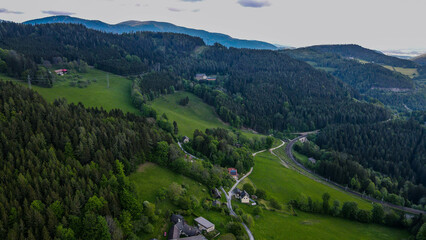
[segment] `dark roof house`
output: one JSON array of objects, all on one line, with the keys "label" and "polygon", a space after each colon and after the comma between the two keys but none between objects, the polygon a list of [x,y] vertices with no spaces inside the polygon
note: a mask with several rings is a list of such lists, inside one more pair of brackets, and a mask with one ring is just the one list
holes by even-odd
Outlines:
[{"label": "dark roof house", "polygon": [[184,217],[180,215],[176,214],[172,214],[171,218],[171,222],[173,222],[175,224],[179,222],[183,222],[184,221]]},{"label": "dark roof house", "polygon": [[174,224],[170,229],[169,234],[169,239],[181,239],[180,236],[184,235],[182,236],[190,237],[199,235],[201,233],[199,229],[191,226],[186,223],[181,215],[173,214],[171,217],[171,222],[175,223]]}]

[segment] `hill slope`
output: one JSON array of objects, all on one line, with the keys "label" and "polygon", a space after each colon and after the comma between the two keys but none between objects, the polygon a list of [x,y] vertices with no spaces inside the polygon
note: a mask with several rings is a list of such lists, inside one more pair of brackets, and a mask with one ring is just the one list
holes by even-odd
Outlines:
[{"label": "hill slope", "polygon": [[292,57],[306,62],[318,69],[324,70],[348,84],[366,96],[375,98],[394,109],[405,111],[407,107],[413,110],[425,110],[426,99],[424,93],[426,88],[416,79],[420,79],[422,72],[420,67],[418,70],[420,75],[416,78],[412,79],[398,72],[390,70],[380,65],[371,63],[361,63],[355,60],[345,58],[333,53],[324,52],[310,48],[300,48],[298,49],[282,51]]},{"label": "hill slope", "polygon": [[406,60],[394,57],[388,56],[380,52],[362,47],[358,45],[351,44],[349,45],[322,45],[312,46],[308,48],[316,50],[323,52],[334,53],[346,58],[352,58],[359,59],[380,64],[388,65],[396,67],[402,67],[415,68],[417,64],[409,60]]},{"label": "hill slope", "polygon": [[269,49],[273,50],[278,48],[274,45],[260,41],[236,39],[224,34],[207,32],[206,31],[177,26],[171,23],[151,21],[128,21],[112,25],[96,20],[89,20],[66,16],[54,16],[32,20],[24,22],[26,24],[30,24],[34,25],[37,24],[60,23],[67,23],[82,24],[88,28],[111,33],[127,33],[140,31],[161,32],[165,32],[180,33],[202,38],[207,45],[212,45],[217,42],[227,47],[258,49]]},{"label": "hill slope", "polygon": [[424,54],[419,56],[418,56],[412,59],[413,61],[421,65],[426,65],[426,54]]}]

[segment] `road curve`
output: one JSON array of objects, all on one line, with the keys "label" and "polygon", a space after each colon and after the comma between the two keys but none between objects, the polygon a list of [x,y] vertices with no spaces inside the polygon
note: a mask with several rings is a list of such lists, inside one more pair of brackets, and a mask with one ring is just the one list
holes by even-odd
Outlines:
[{"label": "road curve", "polygon": [[[316,181],[320,181],[321,183],[335,187],[341,190],[349,193],[357,197],[373,202],[378,203],[391,208],[402,211],[414,214],[426,214],[426,211],[400,206],[391,203],[380,201],[374,198],[361,194],[341,185],[327,179],[314,173],[308,169],[303,165],[296,160],[292,152],[293,145],[301,138],[306,137],[309,133],[304,133],[300,136],[295,138],[288,143],[285,150],[287,155],[296,165],[302,169],[302,171],[297,171],[300,173]],[[308,173],[310,174],[303,173],[303,171]]]},{"label": "road curve", "polygon": [[[221,189],[225,195],[227,202],[227,206],[230,212],[230,216],[231,215],[236,217],[237,215],[234,211],[232,207],[232,203],[231,202],[233,193],[232,193],[239,183],[251,174],[253,170],[253,166],[247,174],[246,174],[235,183],[229,191],[228,194],[221,186]],[[242,224],[246,231],[248,235],[250,240],[254,240],[254,237],[252,233],[248,227],[245,223],[242,223]],[[270,149],[268,150],[271,152],[281,147],[285,144],[285,142],[281,140],[282,144],[278,146]],[[253,158],[254,157],[258,154],[267,151],[267,149],[266,149],[259,151],[252,154]]]}]

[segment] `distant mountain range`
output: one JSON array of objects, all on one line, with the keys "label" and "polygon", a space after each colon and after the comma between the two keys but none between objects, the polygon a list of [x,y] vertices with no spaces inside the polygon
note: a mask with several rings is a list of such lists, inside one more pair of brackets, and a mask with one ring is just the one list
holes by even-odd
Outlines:
[{"label": "distant mountain range", "polygon": [[128,21],[116,24],[109,24],[96,20],[89,20],[66,16],[53,16],[44,18],[27,21],[23,24],[30,24],[34,25],[38,24],[61,23],[66,23],[81,24],[91,29],[112,33],[126,33],[140,31],[165,32],[180,33],[202,38],[207,45],[212,45],[217,42],[227,47],[255,49],[264,49],[275,50],[281,48],[269,43],[260,41],[236,39],[224,34],[207,32],[208,31],[193,29],[177,26],[173,24],[164,22],[148,21]]},{"label": "distant mountain range", "polygon": [[327,53],[334,53],[346,58],[351,58],[363,60],[369,62],[397,67],[416,68],[417,64],[412,61],[386,55],[381,52],[361,47],[362,46],[351,44],[345,45],[322,45],[312,46],[308,49],[313,49],[319,51]]}]

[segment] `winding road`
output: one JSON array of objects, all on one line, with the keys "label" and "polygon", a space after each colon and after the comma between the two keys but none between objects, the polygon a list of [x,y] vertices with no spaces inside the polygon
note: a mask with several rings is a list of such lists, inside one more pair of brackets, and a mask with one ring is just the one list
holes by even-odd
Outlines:
[{"label": "winding road", "polygon": [[297,141],[302,138],[313,132],[307,133],[302,133],[301,136],[297,137],[290,141],[286,147],[286,155],[301,169],[294,169],[304,175],[314,180],[346,192],[351,194],[357,197],[373,202],[378,203],[391,208],[402,211],[414,214],[426,214],[426,211],[400,206],[390,203],[381,201],[354,191],[348,188],[327,179],[314,173],[308,169],[303,165],[296,160],[292,152],[292,148]]},{"label": "winding road", "polygon": [[[237,187],[239,183],[251,174],[253,170],[253,167],[252,167],[249,172],[242,177],[238,180],[236,182],[229,191],[228,194],[221,186],[221,189],[225,195],[225,196],[227,200],[227,206],[231,215],[236,217],[237,215],[234,211],[232,207],[232,202],[231,204],[233,194],[233,190]],[[252,233],[248,227],[245,223],[242,223],[242,224],[246,231],[248,235],[250,240],[254,240],[254,237]],[[278,146],[270,149],[268,150],[275,155],[273,152],[275,150],[281,147],[285,144],[285,142],[281,140],[282,144]],[[267,149],[266,149],[259,151],[252,154],[253,158],[254,157],[258,154],[267,151]]]}]

